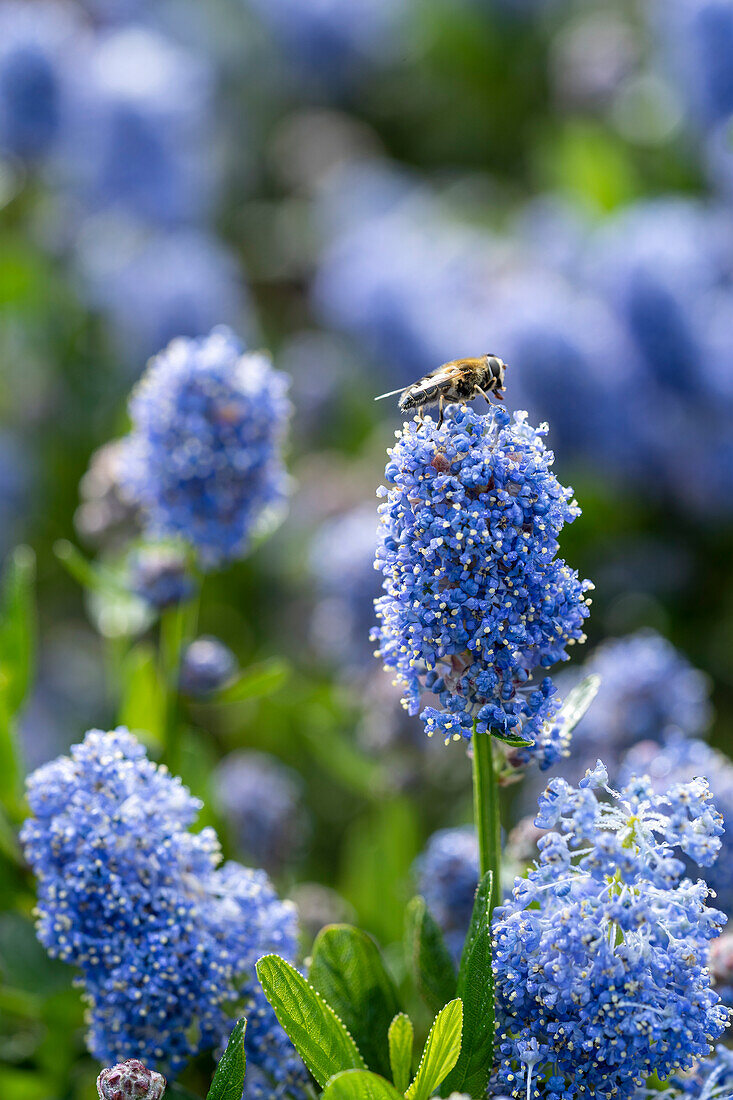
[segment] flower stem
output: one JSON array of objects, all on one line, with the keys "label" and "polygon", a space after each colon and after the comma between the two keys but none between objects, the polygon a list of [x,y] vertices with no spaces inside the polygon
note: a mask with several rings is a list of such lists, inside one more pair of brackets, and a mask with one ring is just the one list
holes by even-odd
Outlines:
[{"label": "flower stem", "polygon": [[162,613],[160,623],[160,658],[161,674],[165,693],[163,731],[164,761],[173,775],[180,774],[180,745],[181,723],[179,688],[180,663],[184,647],[194,637],[198,615],[198,598],[170,608]]},{"label": "flower stem", "polygon": [[492,910],[501,900],[500,887],[501,859],[500,819],[498,789],[494,768],[492,739],[490,733],[478,733],[474,724],[472,743],[473,749],[473,782],[474,816],[478,839],[480,871],[482,877],[490,869],[493,874],[491,901]]}]

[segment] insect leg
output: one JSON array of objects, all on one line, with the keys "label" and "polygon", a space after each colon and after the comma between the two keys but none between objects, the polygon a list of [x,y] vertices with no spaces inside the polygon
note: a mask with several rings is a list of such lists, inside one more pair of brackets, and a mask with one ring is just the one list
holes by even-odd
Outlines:
[{"label": "insect leg", "polygon": [[474,390],[483,395],[487,403],[491,404],[490,398],[486,392],[482,387],[475,383]]},{"label": "insect leg", "polygon": [[444,406],[445,400],[442,394],[439,399],[439,416],[438,425],[439,429],[442,426],[444,417]]}]

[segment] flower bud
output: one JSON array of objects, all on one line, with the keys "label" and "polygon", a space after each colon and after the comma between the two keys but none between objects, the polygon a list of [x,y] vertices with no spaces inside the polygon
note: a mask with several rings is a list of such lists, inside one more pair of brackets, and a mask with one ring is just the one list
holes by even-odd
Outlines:
[{"label": "flower bud", "polygon": [[100,1100],[160,1100],[165,1091],[167,1082],[163,1075],[146,1067],[142,1060],[132,1059],[116,1065],[103,1069],[97,1080],[97,1089]]}]

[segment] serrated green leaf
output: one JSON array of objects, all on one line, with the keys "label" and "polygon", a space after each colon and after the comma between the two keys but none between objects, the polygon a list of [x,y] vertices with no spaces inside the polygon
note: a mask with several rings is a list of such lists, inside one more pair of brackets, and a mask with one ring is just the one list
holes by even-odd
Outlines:
[{"label": "serrated green leaf", "polygon": [[591,674],[574,686],[563,701],[554,721],[553,725],[560,726],[567,732],[572,731],[586,713],[598,692],[602,679],[596,674]]},{"label": "serrated green leaf", "polygon": [[463,1007],[460,999],[455,999],[447,1004],[436,1017],[428,1036],[417,1073],[405,1095],[407,1100],[428,1100],[454,1067],[460,1055],[463,1017]]},{"label": "serrated green leaf", "polygon": [[348,1070],[335,1075],[331,1080],[322,1095],[321,1100],[403,1100],[402,1095],[383,1077],[365,1070]]},{"label": "serrated green leaf", "polygon": [[329,1079],[344,1069],[366,1069],[365,1064],[351,1035],[333,1010],[297,970],[279,956],[270,954],[259,960],[256,970],[264,991],[281,1025],[318,1083],[324,1087]]},{"label": "serrated green leaf", "polygon": [[459,971],[458,994],[463,1003],[463,1030],[460,1057],[445,1083],[445,1092],[454,1091],[467,1093],[473,1097],[484,1097],[493,1062],[494,1020],[494,989],[492,964],[491,911],[492,874],[490,870],[483,877],[478,887],[470,927],[465,943]]},{"label": "serrated green leaf", "polygon": [[493,883],[493,872],[489,869],[479,881],[475,894],[471,918],[464,944],[459,969],[458,982],[465,980],[465,972],[469,957],[475,940],[485,925],[488,913],[490,918],[490,908]]},{"label": "serrated green leaf", "polygon": [[244,1084],[246,1061],[244,1047],[244,1038],[246,1027],[246,1021],[243,1017],[237,1021],[231,1033],[225,1050],[216,1068],[210,1088],[207,1094],[207,1100],[241,1100]]},{"label": "serrated green leaf", "polygon": [[387,1034],[391,1021],[401,1009],[395,985],[385,967],[377,945],[367,933],[348,925],[332,925],[322,930],[316,938],[308,978],[311,984],[334,1010],[354,1039],[367,1067],[383,1075],[388,1074],[390,1067]]},{"label": "serrated green leaf", "polygon": [[429,911],[424,899],[418,896],[412,899],[406,908],[406,931],[407,953],[418,992],[434,1014],[456,995],[457,983],[455,968],[444,941],[442,933]]},{"label": "serrated green leaf", "polygon": [[272,694],[284,686],[291,674],[291,667],[287,662],[279,658],[274,658],[260,664],[252,666],[242,672],[233,683],[229,684],[217,694],[214,701],[218,703],[235,703]]},{"label": "serrated green leaf", "polygon": [[410,1082],[412,1063],[414,1034],[412,1024],[407,1014],[399,1013],[393,1020],[389,1028],[388,1035],[389,1052],[392,1077],[395,1086],[400,1093],[404,1094]]}]

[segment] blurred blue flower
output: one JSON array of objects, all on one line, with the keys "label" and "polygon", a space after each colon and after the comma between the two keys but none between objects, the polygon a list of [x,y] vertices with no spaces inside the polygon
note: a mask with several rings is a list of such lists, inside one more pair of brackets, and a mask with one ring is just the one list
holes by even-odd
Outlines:
[{"label": "blurred blue flower", "polygon": [[235,326],[249,337],[253,329],[248,291],[234,256],[210,234],[194,228],[181,228],[163,232],[147,233],[123,220],[93,218],[83,225],[73,254],[82,297],[95,309],[105,314],[130,366],[136,373],[147,359],[177,336],[200,337],[219,323]]},{"label": "blurred blue flower", "polygon": [[716,809],[721,813],[725,827],[719,859],[703,871],[705,880],[715,893],[717,905],[728,915],[733,915],[733,763],[724,755],[700,739],[687,737],[678,732],[669,734],[660,745],[659,741],[641,741],[632,747],[622,762],[619,781],[625,782],[631,774],[650,776],[655,792],[662,793],[672,785],[688,783],[700,775],[709,783]]},{"label": "blurred blue flower", "polygon": [[650,7],[657,37],[665,55],[670,82],[698,121],[709,125],[733,113],[733,71],[729,60],[733,52],[733,3],[729,0],[662,0]]},{"label": "blurred blue flower", "polygon": [[[254,974],[255,961],[265,952],[276,951],[292,959],[296,948],[295,908],[279,900],[264,872],[249,870],[233,862],[222,865],[217,836],[209,827],[194,835],[189,830],[202,806],[171,773],[147,760],[143,747],[124,728],[112,732],[90,731],[69,757],[61,757],[36,771],[28,780],[28,798],[33,815],[22,828],[23,847],[39,883],[37,935],[51,955],[79,968],[89,1015],[88,1049],[107,1066],[135,1052],[143,1061],[175,1076],[195,1053],[223,1045],[233,1022],[226,1009],[237,999],[257,1006],[255,1025],[245,1037],[246,1058],[265,1072],[283,1073],[269,1096],[299,1095],[305,1075],[271,1010],[266,1008]],[[272,1049],[280,1053],[280,1070]]]},{"label": "blurred blue flower", "polygon": [[61,179],[84,211],[111,209],[138,216],[158,226],[177,224],[199,216],[206,210],[217,163],[210,141],[211,76],[202,58],[175,45],[171,40],[144,26],[125,25],[98,33],[76,72],[69,119],[59,156]]},{"label": "blurred blue flower", "polygon": [[374,568],[374,556],[377,543],[377,520],[372,505],[360,506],[338,516],[327,519],[317,532],[312,543],[309,558],[317,599],[312,620],[311,635],[319,653],[342,669],[363,676],[371,665],[373,646],[369,641],[369,634],[373,623],[374,601],[380,590],[379,580]]},{"label": "blurred blue flower", "polygon": [[448,948],[455,962],[459,962],[472,912],[479,878],[479,862],[478,845],[475,830],[471,827],[438,830],[430,839],[425,850],[415,863],[418,893],[423,896],[431,914],[441,928]]},{"label": "blurred blue flower", "polygon": [[20,0],[6,0],[0,7],[0,151],[24,158],[35,158],[51,152],[58,138],[65,116],[68,75],[74,49],[78,44],[82,26],[73,8],[65,3],[46,0],[31,5]]},{"label": "blurred blue flower", "polygon": [[337,89],[348,87],[364,73],[388,63],[397,53],[403,39],[401,31],[409,5],[407,0],[248,0],[251,7],[274,33],[295,69],[323,84]]},{"label": "blurred blue flower", "polygon": [[188,567],[186,556],[181,550],[173,546],[162,544],[144,544],[133,549],[126,562],[127,582],[130,591],[139,596],[159,611],[190,599],[194,594],[196,585]]},{"label": "blurred blue flower", "polygon": [[582,625],[589,612],[588,588],[558,555],[558,533],[581,512],[570,491],[560,484],[550,468],[554,457],[542,440],[547,428],[533,429],[522,412],[511,417],[495,406],[483,417],[455,404],[448,408],[442,429],[431,418],[406,424],[389,456],[383,488],[376,565],[383,575],[384,594],[375,603],[379,624],[374,633],[385,668],[395,672],[411,715],[419,712],[424,691],[437,695],[440,707],[426,706],[422,714],[428,736],[438,731],[446,741],[494,730],[499,736],[525,738],[540,753],[546,753],[545,733],[559,704],[551,679],[534,677],[567,657],[566,646],[584,638]]},{"label": "blurred blue flower", "polygon": [[583,673],[600,676],[600,689],[589,709],[573,731],[572,759],[574,772],[581,771],[602,755],[611,776],[615,781],[623,755],[638,742],[651,741],[659,745],[676,729],[691,737],[703,735],[711,722],[710,685],[706,676],[694,668],[671,643],[653,631],[644,630],[623,638],[609,640],[599,645],[583,666]]},{"label": "blurred blue flower", "polygon": [[179,681],[180,690],[194,698],[204,698],[226,685],[233,677],[237,669],[237,660],[232,651],[218,639],[212,636],[201,636],[189,644],[182,653]]},{"label": "blurred blue flower", "polygon": [[662,1078],[706,1055],[727,1024],[728,1014],[711,988],[706,964],[708,941],[717,935],[726,917],[706,905],[707,885],[681,877],[685,866],[673,853],[677,849],[702,866],[709,866],[719,851],[722,826],[704,779],[671,788],[666,795],[655,795],[648,779],[634,779],[618,793],[610,788],[601,761],[576,790],[562,779],[553,779],[539,802],[538,827],[556,829],[539,839],[540,860],[526,878],[517,878],[511,899],[494,913],[494,955],[501,1082],[517,1097],[629,1096],[640,1079],[656,1072]]},{"label": "blurred blue flower", "polygon": [[302,855],[311,825],[303,803],[303,784],[298,774],[270,754],[249,750],[238,750],[225,756],[217,767],[212,779],[215,803],[231,828],[239,848],[248,859],[274,873],[293,863]]},{"label": "blurred blue flower", "polygon": [[264,532],[281,516],[286,504],[288,484],[282,457],[282,445],[290,410],[285,376],[273,369],[270,359],[264,353],[244,353],[232,331],[219,327],[201,339],[175,339],[151,361],[130,399],[131,431],[122,458],[121,480],[130,498],[140,506],[152,535],[182,538],[194,546],[205,569],[245,555],[255,535]]}]

